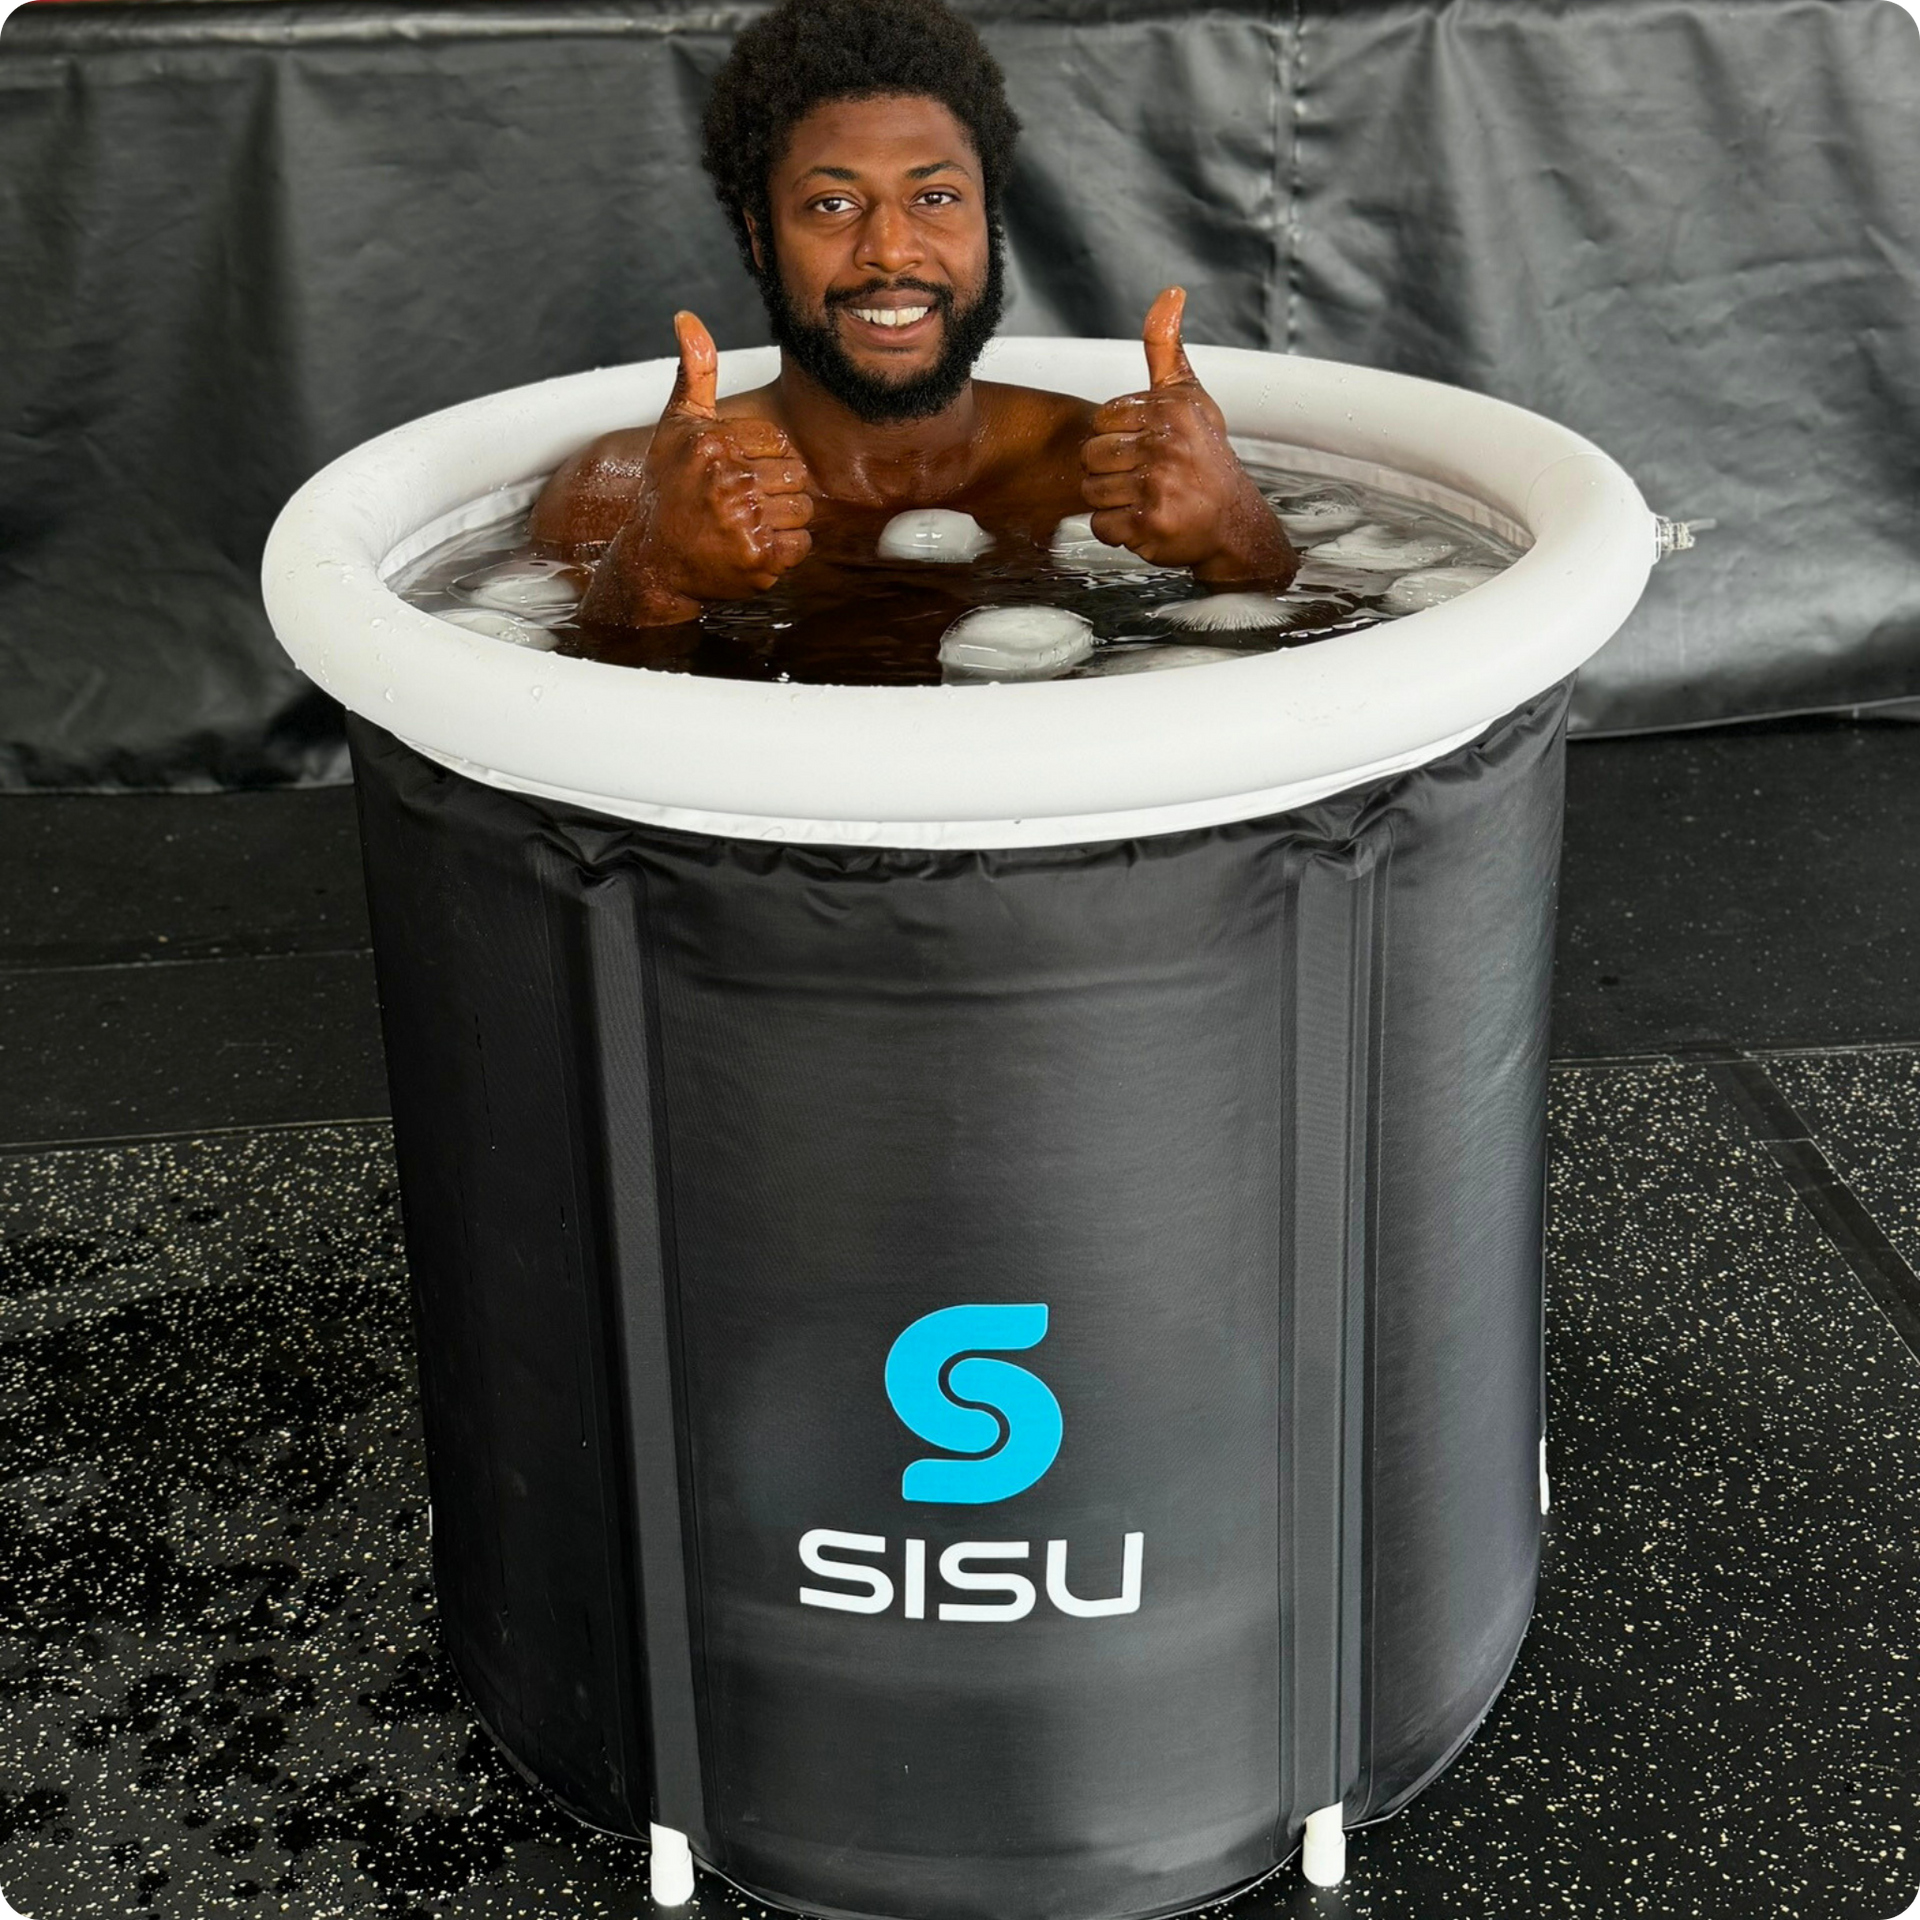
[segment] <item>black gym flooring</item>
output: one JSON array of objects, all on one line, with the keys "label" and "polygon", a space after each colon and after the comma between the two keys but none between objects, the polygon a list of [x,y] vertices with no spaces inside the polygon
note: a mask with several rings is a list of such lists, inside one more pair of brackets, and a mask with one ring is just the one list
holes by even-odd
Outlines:
[{"label": "black gym flooring", "polygon": [[[583,1832],[509,1771],[474,1724],[437,1651],[405,1285],[350,793],[327,791],[172,797],[0,796],[0,1894],[29,1919],[294,1914],[305,1920],[569,1920],[647,1914],[644,1849]],[[1561,914],[1549,1262],[1554,1498],[1538,1614],[1509,1686],[1456,1766],[1396,1820],[1352,1838],[1347,1885],[1315,1894],[1289,1868],[1235,1906],[1250,1915],[1894,1920],[1920,1896],[1920,726],[1805,723],[1574,746]],[[759,1911],[703,1877],[694,1912]]]}]

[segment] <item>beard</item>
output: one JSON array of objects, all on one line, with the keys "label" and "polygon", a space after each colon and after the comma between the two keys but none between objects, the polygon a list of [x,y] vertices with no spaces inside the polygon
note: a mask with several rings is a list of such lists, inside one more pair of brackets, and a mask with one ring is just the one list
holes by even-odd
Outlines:
[{"label": "beard", "polygon": [[[855,290],[831,293],[826,297],[827,317],[817,321],[799,313],[792,302],[775,256],[759,277],[775,343],[828,393],[867,424],[883,425],[930,417],[950,405],[966,387],[973,365],[999,325],[1004,297],[1003,240],[997,223],[990,229],[987,274],[980,294],[968,305],[957,306],[951,289],[910,278],[872,281]],[[856,306],[883,290],[921,292],[940,315],[942,346],[933,366],[898,381],[868,373],[853,362],[839,341],[831,309]]]}]

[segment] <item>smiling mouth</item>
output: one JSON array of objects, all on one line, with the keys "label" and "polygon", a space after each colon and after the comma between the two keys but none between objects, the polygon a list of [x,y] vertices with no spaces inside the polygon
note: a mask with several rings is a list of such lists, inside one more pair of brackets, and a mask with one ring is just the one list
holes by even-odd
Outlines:
[{"label": "smiling mouth", "polygon": [[929,290],[896,288],[867,290],[866,299],[842,299],[832,303],[848,320],[847,332],[852,341],[883,354],[919,348],[938,333],[946,302]]},{"label": "smiling mouth", "polygon": [[856,317],[872,325],[890,329],[897,329],[914,325],[925,318],[932,310],[930,305],[886,309],[853,307],[849,309]]}]

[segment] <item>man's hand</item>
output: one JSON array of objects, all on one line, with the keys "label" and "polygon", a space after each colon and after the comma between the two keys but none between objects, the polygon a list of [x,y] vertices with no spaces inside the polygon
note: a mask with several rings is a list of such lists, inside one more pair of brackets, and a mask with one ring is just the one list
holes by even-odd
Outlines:
[{"label": "man's hand", "polygon": [[600,561],[579,613],[585,620],[635,627],[694,619],[703,602],[746,598],[766,590],[809,555],[812,506],[807,469],[780,428],[761,418],[721,419],[717,410],[717,354],[710,335],[695,315],[684,310],[674,316],[680,363],[674,388],[647,449],[643,481],[632,513]]},{"label": "man's hand", "polygon": [[1186,294],[1178,287],[1164,290],[1150,307],[1143,330],[1150,389],[1107,402],[1093,417],[1091,433],[1082,446],[1083,496],[1092,513],[1092,531],[1102,542],[1126,547],[1156,565],[1191,568],[1200,580],[1288,584],[1299,563],[1283,528],[1233,453],[1220,409],[1201,386],[1185,355],[1179,331]]}]

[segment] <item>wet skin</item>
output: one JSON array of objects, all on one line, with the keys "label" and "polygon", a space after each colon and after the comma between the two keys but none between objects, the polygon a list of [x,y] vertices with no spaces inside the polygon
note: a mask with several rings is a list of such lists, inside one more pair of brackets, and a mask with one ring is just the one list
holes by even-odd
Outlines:
[{"label": "wet skin", "polygon": [[[598,627],[650,628],[689,622],[705,602],[750,599],[785,579],[809,603],[844,602],[872,562],[874,537],[889,516],[914,506],[968,511],[1007,549],[1045,548],[1060,519],[1092,510],[1095,534],[1160,565],[1189,567],[1204,582],[1284,586],[1299,565],[1284,532],[1232,452],[1220,412],[1189,367],[1179,336],[1185,293],[1172,287],[1155,299],[1143,329],[1149,387],[1098,406],[1070,396],[970,379],[947,407],[926,418],[875,424],[861,418],[788,357],[767,387],[719,399],[715,345],[694,314],[675,315],[680,372],[659,424],[605,434],[562,465],[534,505],[529,533],[544,550],[594,567],[579,618]],[[964,126],[939,102],[912,95],[824,104],[800,123],[768,184],[773,233],[751,232],[756,259],[764,266],[769,239],[790,301],[803,320],[831,326],[841,351],[861,373],[895,386],[939,362],[950,305],[967,308],[988,280],[989,234],[980,165]],[[858,311],[918,309],[920,319],[890,328]]]}]

